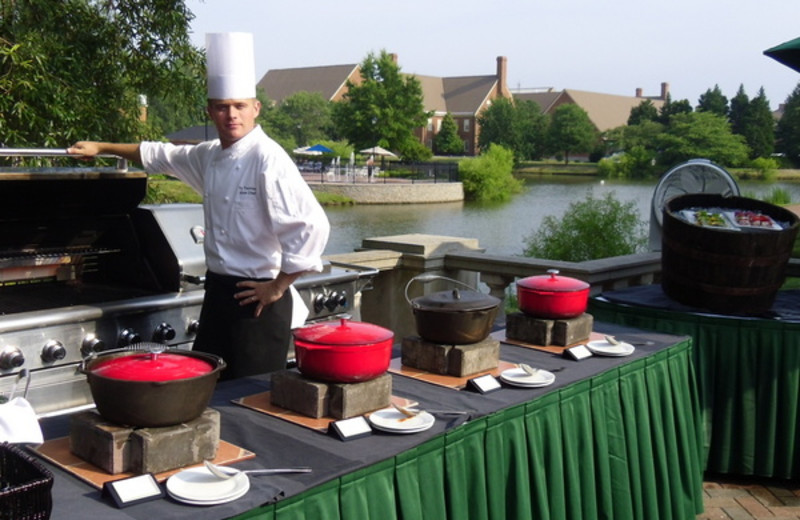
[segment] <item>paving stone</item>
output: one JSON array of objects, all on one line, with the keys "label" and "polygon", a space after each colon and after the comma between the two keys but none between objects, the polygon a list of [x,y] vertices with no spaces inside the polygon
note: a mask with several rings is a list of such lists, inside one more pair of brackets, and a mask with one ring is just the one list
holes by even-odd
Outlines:
[{"label": "paving stone", "polygon": [[532,344],[545,346],[551,344],[554,320],[539,319],[520,312],[507,314],[506,321],[506,337],[510,339]]},{"label": "paving stone", "polygon": [[480,342],[467,345],[457,345],[449,352],[448,359],[448,367],[447,374],[453,376],[464,377],[487,370],[495,369],[499,365],[500,347],[499,341],[489,337]]},{"label": "paving stone", "polygon": [[74,414],[70,420],[70,449],[72,453],[111,474],[116,474],[129,471],[130,465],[130,438],[134,428],[112,424],[103,418],[95,411],[88,411]]}]

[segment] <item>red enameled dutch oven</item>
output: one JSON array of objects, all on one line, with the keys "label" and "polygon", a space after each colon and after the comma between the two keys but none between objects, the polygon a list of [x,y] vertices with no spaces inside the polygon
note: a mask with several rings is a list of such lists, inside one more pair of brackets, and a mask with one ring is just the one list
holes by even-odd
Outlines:
[{"label": "red enameled dutch oven", "polygon": [[517,281],[517,295],[519,308],[522,312],[535,317],[549,319],[567,319],[581,315],[586,311],[590,287],[588,283],[574,278],[558,276],[558,270],[552,269],[547,271],[548,274],[524,278]]},{"label": "red enameled dutch oven", "polygon": [[128,349],[103,352],[83,361],[79,368],[86,375],[95,404],[100,415],[113,423],[138,427],[158,427],[174,425],[193,420],[200,416],[208,405],[221,371],[226,365],[222,359],[212,354],[174,349],[166,352],[158,352],[164,349],[164,345],[138,344]]},{"label": "red enameled dutch oven", "polygon": [[387,371],[390,363],[394,334],[389,330],[373,324],[352,321],[346,316],[337,321],[322,322],[299,328],[293,331],[298,369],[305,375],[311,378],[332,382],[348,383],[365,381],[376,378]]}]

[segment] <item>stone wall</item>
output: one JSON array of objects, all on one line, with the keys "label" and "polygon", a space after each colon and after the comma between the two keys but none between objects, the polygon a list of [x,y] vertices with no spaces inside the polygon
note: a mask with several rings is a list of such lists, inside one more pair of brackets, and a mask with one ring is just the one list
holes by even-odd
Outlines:
[{"label": "stone wall", "polygon": [[353,184],[341,183],[308,183],[313,191],[337,194],[350,198],[360,204],[398,204],[455,202],[464,200],[463,184],[459,182],[445,183],[408,183],[396,184],[377,181],[373,183],[357,183]]}]

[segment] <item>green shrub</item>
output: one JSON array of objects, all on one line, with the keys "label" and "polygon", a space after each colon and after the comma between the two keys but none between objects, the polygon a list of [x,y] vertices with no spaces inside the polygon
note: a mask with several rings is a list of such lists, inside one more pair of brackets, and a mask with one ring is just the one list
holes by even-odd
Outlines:
[{"label": "green shrub", "polygon": [[503,202],[509,200],[512,195],[522,190],[522,182],[513,177],[514,156],[513,151],[493,143],[487,151],[474,158],[460,160],[458,168],[466,199],[481,202]]},{"label": "green shrub", "polygon": [[647,239],[644,222],[640,220],[634,202],[623,203],[617,200],[613,192],[600,199],[594,198],[590,191],[585,200],[571,203],[564,215],[560,217],[550,216],[545,217],[539,229],[532,235],[525,239],[526,245],[525,256],[575,262],[637,253],[645,250]]}]

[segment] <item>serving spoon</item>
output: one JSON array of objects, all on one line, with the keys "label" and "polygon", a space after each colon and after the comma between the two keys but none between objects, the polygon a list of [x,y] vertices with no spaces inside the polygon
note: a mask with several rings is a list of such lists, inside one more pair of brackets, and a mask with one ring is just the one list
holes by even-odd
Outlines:
[{"label": "serving spoon", "polygon": [[[652,341],[626,341],[625,342],[631,345],[638,346],[649,346],[656,344]],[[620,345],[622,342],[618,340],[613,336],[605,335],[604,337],[607,342],[612,345]]]},{"label": "serving spoon", "polygon": [[238,474],[259,475],[290,473],[309,473],[313,470],[309,467],[285,468],[245,470],[240,470],[233,468],[229,468],[230,472],[226,471],[221,467],[207,460],[203,460],[206,467],[212,474],[221,479],[226,480],[232,478]]}]

